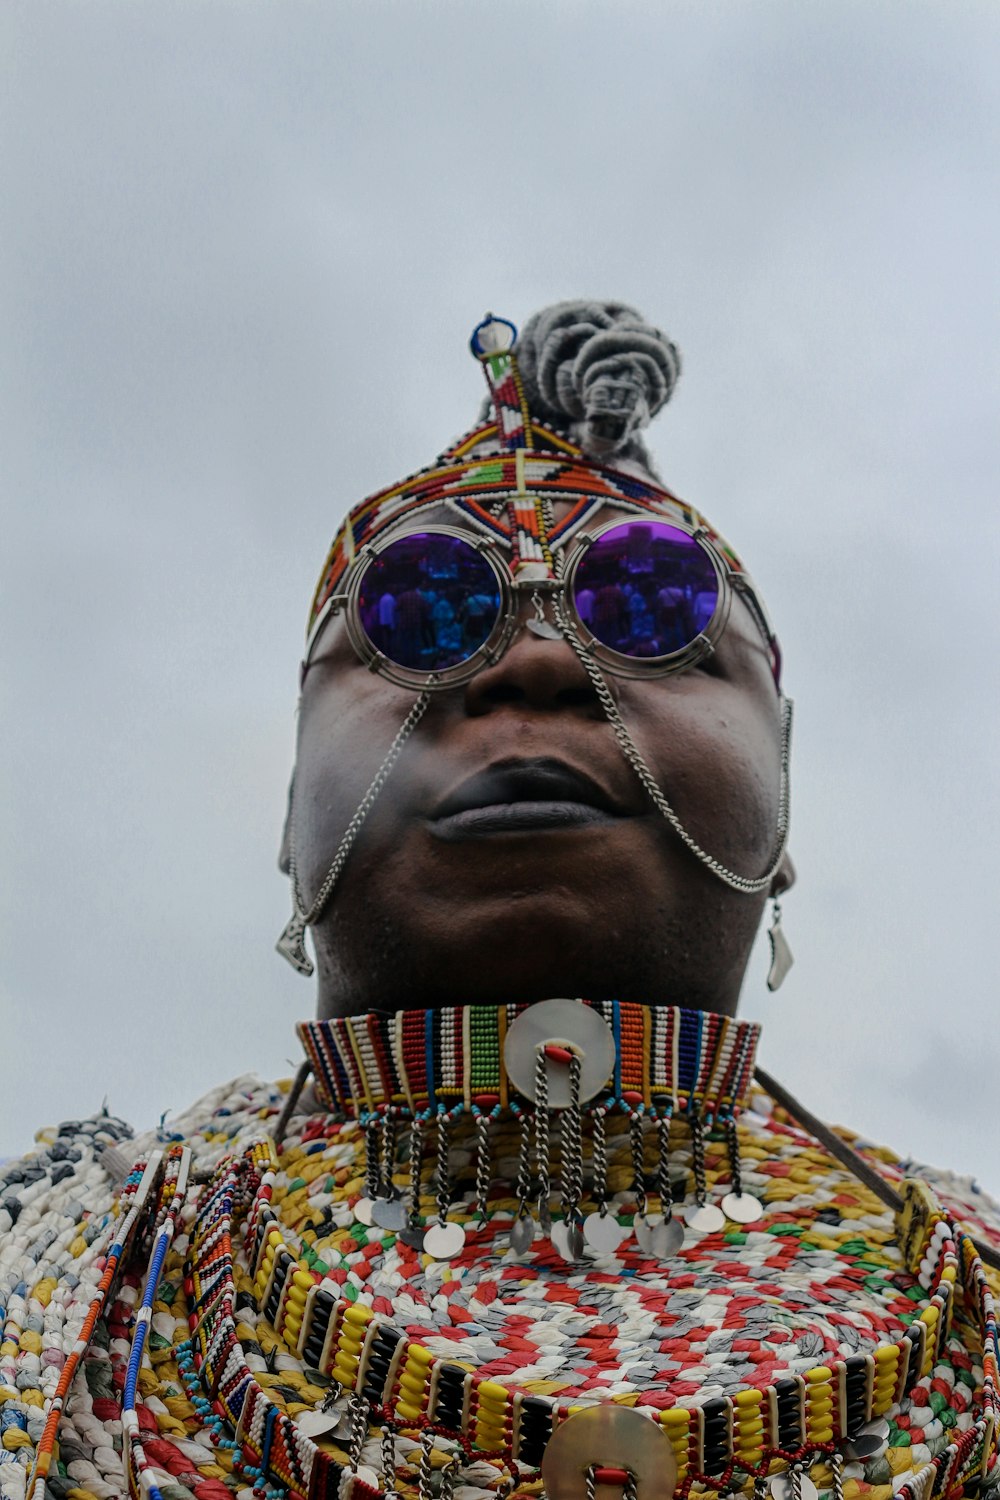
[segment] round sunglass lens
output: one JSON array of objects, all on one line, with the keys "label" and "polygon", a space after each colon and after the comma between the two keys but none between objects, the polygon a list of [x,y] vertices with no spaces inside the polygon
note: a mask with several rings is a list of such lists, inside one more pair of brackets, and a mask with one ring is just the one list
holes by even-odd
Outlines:
[{"label": "round sunglass lens", "polygon": [[582,622],[602,644],[620,654],[637,658],[659,658],[682,651],[702,633],[717,609],[720,585],[710,556],[692,535],[667,523],[636,521],[610,527],[588,546],[576,570],[573,587],[575,608]]},{"label": "round sunglass lens", "polygon": [[362,627],[376,649],[398,666],[418,672],[441,672],[465,662],[490,638],[502,607],[497,577],[489,563],[470,542],[440,533],[410,533],[390,543],[373,558],[361,581],[357,602]]}]

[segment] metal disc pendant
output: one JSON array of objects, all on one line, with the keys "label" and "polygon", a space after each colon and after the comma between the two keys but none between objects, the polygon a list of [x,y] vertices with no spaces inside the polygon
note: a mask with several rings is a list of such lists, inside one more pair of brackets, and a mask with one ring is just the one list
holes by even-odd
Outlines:
[{"label": "metal disc pendant", "polygon": [[682,1248],[684,1237],[684,1227],[680,1220],[671,1215],[657,1223],[653,1230],[652,1239],[652,1247],[654,1255],[661,1260],[671,1259]]},{"label": "metal disc pendant", "polygon": [[527,627],[529,631],[538,637],[548,640],[563,640],[562,631],[550,622],[544,619],[530,618],[527,622]]},{"label": "metal disc pendant", "polygon": [[[615,1065],[615,1043],[611,1030],[597,1011],[574,999],[556,998],[530,1004],[511,1024],[504,1041],[504,1062],[510,1079],[521,1094],[534,1102],[539,1047],[551,1044],[564,1047],[571,1045],[580,1055],[579,1102],[585,1102],[594,1097],[610,1079]],[[571,1105],[569,1067],[553,1064],[547,1067],[548,1103],[550,1109],[561,1110]]]},{"label": "metal disc pendant", "polygon": [[637,1214],[634,1219],[633,1226],[633,1233],[640,1251],[649,1257],[653,1257],[655,1253],[653,1242],[653,1228],[645,1217]]},{"label": "metal disc pendant", "polygon": [[423,1245],[424,1251],[437,1260],[448,1260],[460,1253],[466,1241],[466,1232],[463,1226],[453,1221],[443,1221],[430,1226],[424,1234]]},{"label": "metal disc pendant", "polygon": [[526,1213],[513,1220],[509,1234],[510,1245],[515,1254],[520,1255],[526,1254],[535,1239],[536,1231],[536,1226],[532,1217]]},{"label": "metal disc pendant", "polygon": [[671,1500],[677,1483],[677,1466],[670,1440],[661,1424],[636,1410],[605,1400],[560,1420],[542,1453],[541,1475],[547,1500],[578,1500],[589,1492],[599,1500],[622,1500],[622,1483],[592,1486],[594,1467],[624,1468],[632,1477],[633,1492],[645,1500]]},{"label": "metal disc pendant", "polygon": [[575,1262],[583,1259],[584,1249],[584,1239],[580,1227],[577,1223],[564,1220],[554,1224],[551,1233],[552,1244],[563,1259],[569,1262]]},{"label": "metal disc pendant", "polygon": [[386,1230],[393,1231],[400,1231],[405,1227],[408,1216],[408,1211],[402,1199],[387,1199],[381,1198],[373,1201],[371,1212],[373,1224]]},{"label": "metal disc pendant", "polygon": [[422,1251],[425,1231],[420,1225],[409,1225],[398,1234],[398,1240],[409,1247],[418,1251]]},{"label": "metal disc pendant", "polygon": [[717,1232],[725,1226],[725,1215],[717,1205],[707,1203],[689,1210],[687,1216],[687,1223],[697,1234],[707,1234]]},{"label": "metal disc pendant", "polygon": [[[787,1471],[776,1475],[771,1478],[769,1484],[770,1493],[774,1500],[793,1500],[795,1491],[791,1474]],[[806,1473],[802,1472],[799,1475],[799,1492],[800,1500],[818,1500],[818,1489]]]},{"label": "metal disc pendant", "polygon": [[764,1207],[760,1200],[754,1195],[746,1192],[738,1193],[731,1192],[725,1195],[721,1201],[721,1208],[726,1217],[734,1222],[742,1224],[751,1224],[763,1217]]},{"label": "metal disc pendant", "polygon": [[620,1246],[626,1235],[627,1231],[610,1212],[602,1214],[597,1210],[586,1216],[583,1225],[583,1235],[588,1246],[599,1256],[614,1253]]},{"label": "metal disc pendant", "polygon": [[889,1435],[889,1427],[883,1418],[864,1425],[856,1434],[848,1438],[845,1454],[849,1461],[864,1461],[881,1454],[887,1443]]},{"label": "metal disc pendant", "polygon": [[304,1412],[295,1418],[295,1424],[299,1432],[305,1436],[314,1439],[325,1435],[329,1437],[339,1425],[341,1420],[341,1414],[335,1411],[324,1412],[320,1410]]},{"label": "metal disc pendant", "polygon": [[371,1227],[373,1223],[373,1212],[374,1204],[372,1199],[364,1196],[359,1198],[354,1206],[353,1211],[355,1222],[359,1223],[366,1227]]}]

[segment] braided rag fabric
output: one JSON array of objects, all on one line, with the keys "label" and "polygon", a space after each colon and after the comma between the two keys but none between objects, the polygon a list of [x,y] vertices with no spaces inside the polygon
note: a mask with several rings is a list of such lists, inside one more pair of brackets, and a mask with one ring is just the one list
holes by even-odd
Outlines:
[{"label": "braided rag fabric", "polygon": [[[690,1406],[724,1393],[771,1385],[780,1375],[878,1346],[903,1328],[916,1300],[913,1281],[902,1268],[892,1216],[869,1191],[757,1095],[739,1126],[745,1185],[766,1204],[760,1224],[699,1239],[666,1265],[644,1265],[624,1255],[601,1276],[544,1254],[521,1262],[508,1253],[438,1264],[355,1222],[351,1207],[363,1190],[361,1128],[322,1113],[308,1088],[287,1134],[272,1199],[289,1243],[345,1297],[371,1306],[439,1354],[486,1368],[494,1381],[541,1394],[571,1391]],[[116,1196],[100,1158],[108,1146],[130,1159],[149,1149],[153,1137],[131,1141],[123,1123],[103,1116],[41,1132],[35,1152],[0,1172],[0,1304],[0,1498],[21,1500],[50,1399],[100,1273]],[[139,1381],[139,1419],[147,1454],[160,1472],[163,1500],[250,1498],[251,1482],[202,1416],[178,1353],[189,1332],[183,1233],[167,1259]],[[71,1500],[110,1500],[127,1492],[122,1463],[122,1397],[129,1340],[145,1266],[129,1265],[72,1387],[48,1484],[50,1495]],[[967,1427],[980,1374],[973,1327],[959,1314],[932,1370],[889,1415],[890,1440],[883,1455],[844,1467],[846,1500],[884,1500]],[[190,1143],[196,1169],[203,1171],[272,1130],[288,1088],[244,1077],[215,1091],[170,1126],[169,1137]],[[270,1398],[293,1417],[322,1403],[329,1381],[303,1365],[263,1314],[246,1266],[238,1263],[239,1337],[251,1369]],[[919,1168],[943,1201],[974,1233],[1000,1246],[1000,1209],[969,1182]],[[485,1461],[464,1470],[459,1500],[496,1489],[501,1474]],[[907,1165],[889,1152],[855,1143],[896,1182]],[[708,1189],[728,1178],[722,1145],[708,1142]],[[513,1175],[513,1133],[496,1151],[498,1178]],[[470,1156],[457,1139],[453,1165],[459,1185]],[[625,1170],[612,1148],[610,1188],[615,1193]],[[501,1217],[515,1206],[501,1195],[490,1206]],[[377,1468],[377,1440],[371,1440],[362,1459]],[[413,1476],[400,1472],[396,1488],[409,1491]]]}]

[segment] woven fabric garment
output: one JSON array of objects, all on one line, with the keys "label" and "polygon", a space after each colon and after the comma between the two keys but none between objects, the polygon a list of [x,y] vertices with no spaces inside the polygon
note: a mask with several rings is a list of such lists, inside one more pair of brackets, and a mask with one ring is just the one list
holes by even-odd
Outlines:
[{"label": "woven fabric garment", "polygon": [[[476,1226],[470,1145],[458,1131],[452,1143],[455,1217],[469,1221],[467,1246],[453,1263],[431,1261],[383,1230],[358,1225],[351,1208],[364,1190],[361,1126],[324,1113],[308,1088],[286,1136],[271,1196],[284,1241],[305,1269],[324,1275],[336,1294],[390,1321],[435,1354],[477,1367],[497,1385],[543,1396],[613,1397],[683,1412],[745,1391],[765,1391],[786,1375],[875,1350],[902,1334],[926,1299],[901,1263],[893,1216],[867,1189],[756,1093],[739,1126],[744,1185],[766,1204],[761,1222],[700,1237],[689,1233],[679,1254],[667,1264],[649,1261],[630,1240],[608,1259],[571,1267],[543,1244],[521,1260],[503,1248],[515,1204],[501,1184],[514,1178],[514,1131],[499,1121],[489,1219]],[[100,1154],[105,1144],[136,1157],[152,1139],[128,1141],[121,1123],[100,1117],[40,1133],[38,1151],[0,1172],[0,1292],[4,1321],[0,1358],[0,1496],[21,1498],[51,1394],[100,1275],[115,1200]],[[164,1500],[251,1494],[252,1483],[201,1408],[177,1352],[189,1335],[190,1288],[184,1284],[185,1234],[169,1254],[139,1384],[139,1420]],[[122,1464],[121,1402],[129,1336],[146,1263],[130,1264],[70,1392],[48,1493],[83,1499],[127,1494]],[[866,1493],[883,1500],[967,1428],[978,1383],[977,1334],[957,1302],[954,1322],[933,1366],[903,1401],[888,1408],[889,1446],[881,1456],[844,1469],[846,1500]],[[303,1364],[279,1312],[264,1317],[262,1286],[249,1272],[235,1237],[239,1340],[255,1377],[274,1403],[294,1417],[322,1403],[330,1380]],[[212,1093],[169,1128],[191,1144],[195,1168],[204,1171],[272,1130],[287,1088],[244,1077]],[[908,1165],[890,1153],[856,1143],[892,1182],[917,1169],[956,1217],[984,1239],[1000,1246],[1000,1208],[966,1181]],[[468,1497],[497,1488],[501,1471],[482,1460],[464,1468],[456,1495]],[[709,1192],[729,1184],[724,1145],[710,1136],[706,1161]],[[627,1209],[623,1143],[611,1134],[609,1187]],[[405,1439],[398,1449],[397,1491],[411,1487]],[[670,1147],[679,1173],[690,1164],[680,1131]],[[362,1461],[378,1469],[378,1439],[372,1436]]]}]

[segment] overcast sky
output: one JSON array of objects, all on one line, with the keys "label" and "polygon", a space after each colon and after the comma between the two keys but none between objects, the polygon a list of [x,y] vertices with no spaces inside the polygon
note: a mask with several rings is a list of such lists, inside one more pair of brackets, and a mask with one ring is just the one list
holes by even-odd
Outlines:
[{"label": "overcast sky", "polygon": [[25,1147],[39,1124],[109,1105],[142,1126],[242,1069],[285,1076],[313,993],[272,951],[289,905],[275,862],[292,748],[297,669],[308,599],[330,538],[348,504],[424,463],[474,417],[482,389],[464,341],[487,307],[519,321],[550,300],[592,294],[632,301],[681,345],[685,373],[651,440],[666,483],[703,509],[745,555],[778,622],[797,711],[791,845],[801,878],[784,911],[798,963],[778,997],[768,997],[759,949],[745,988],[744,1013],[764,1020],[763,1063],[820,1113],[1000,1189],[998,1086],[997,479],[1000,444],[1000,10],[985,3],[515,3],[9,0],[0,8],[2,249],[4,919],[0,1154]]}]

